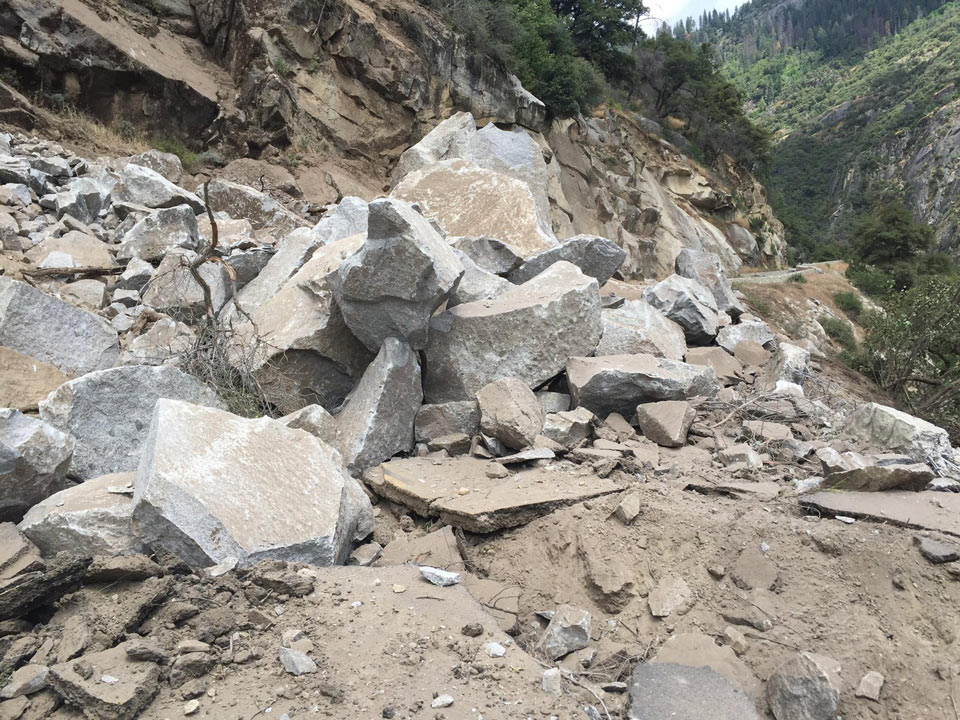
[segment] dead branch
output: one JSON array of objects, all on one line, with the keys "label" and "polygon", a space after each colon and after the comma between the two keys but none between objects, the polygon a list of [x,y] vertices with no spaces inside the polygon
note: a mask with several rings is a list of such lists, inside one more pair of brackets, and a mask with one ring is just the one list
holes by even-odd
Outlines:
[{"label": "dead branch", "polygon": [[40,278],[62,276],[75,276],[79,278],[86,278],[118,274],[123,272],[125,268],[121,266],[113,268],[83,267],[68,267],[50,268],[24,269],[20,271],[23,276],[34,278]]}]

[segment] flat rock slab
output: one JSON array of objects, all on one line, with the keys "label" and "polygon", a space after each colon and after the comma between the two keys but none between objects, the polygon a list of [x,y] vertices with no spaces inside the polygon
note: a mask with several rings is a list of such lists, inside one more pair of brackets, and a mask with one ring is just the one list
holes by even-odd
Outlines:
[{"label": "flat rock slab", "polygon": [[555,470],[536,468],[517,472],[506,478],[487,477],[488,461],[466,457],[439,460],[423,458],[394,460],[372,469],[363,475],[365,482],[376,494],[404,505],[423,517],[439,517],[442,521],[471,532],[485,533],[525,524],[558,508],[590,498],[615,492],[620,489],[608,478],[591,478],[585,482],[583,476],[566,474]]},{"label": "flat rock slab", "polygon": [[694,668],[671,663],[653,664],[640,663],[635,669],[630,694],[628,720],[704,720],[761,720],[749,697],[716,671],[706,667]]},{"label": "flat rock slab", "polygon": [[960,537],[960,494],[928,492],[888,491],[884,492],[820,492],[804,496],[799,500],[801,507],[822,512],[831,515],[841,515],[890,523],[910,528],[934,530]]}]

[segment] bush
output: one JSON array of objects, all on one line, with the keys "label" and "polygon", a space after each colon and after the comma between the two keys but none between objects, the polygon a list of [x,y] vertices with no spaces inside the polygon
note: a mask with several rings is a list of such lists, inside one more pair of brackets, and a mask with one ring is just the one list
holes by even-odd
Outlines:
[{"label": "bush", "polygon": [[863,304],[859,296],[852,292],[848,291],[835,293],[833,297],[834,302],[838,309],[844,312],[855,319],[859,317],[863,310]]},{"label": "bush", "polygon": [[286,59],[280,56],[273,58],[272,63],[274,70],[283,77],[286,77],[291,72],[291,68]]},{"label": "bush", "polygon": [[872,267],[851,265],[846,272],[847,277],[853,285],[866,294],[870,296],[881,300],[891,295],[894,291],[894,282],[890,275],[883,271]]},{"label": "bush", "polygon": [[829,337],[838,343],[844,351],[853,352],[857,346],[856,340],[852,325],[845,320],[832,316],[824,315],[818,318],[818,322]]},{"label": "bush", "polygon": [[176,155],[180,160],[185,171],[190,174],[196,173],[200,168],[201,164],[201,160],[199,155],[188,148],[183,141],[177,138],[161,137],[161,138],[152,138],[151,143],[155,149],[159,151]]},{"label": "bush", "polygon": [[790,275],[788,279],[789,282],[797,284],[805,284],[808,282],[805,276],[800,273],[795,273]]}]

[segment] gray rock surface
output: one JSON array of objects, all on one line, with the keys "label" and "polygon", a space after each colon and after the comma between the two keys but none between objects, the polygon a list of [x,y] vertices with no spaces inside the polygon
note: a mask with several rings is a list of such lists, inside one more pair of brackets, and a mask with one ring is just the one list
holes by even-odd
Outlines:
[{"label": "gray rock surface", "polygon": [[711,396],[719,389],[713,370],[707,367],[697,366],[644,354],[596,357],[572,357],[567,364],[567,376],[574,404],[586,407],[602,418],[613,412],[630,418],[641,403],[688,399],[698,395]]},{"label": "gray rock surface", "polygon": [[[190,266],[197,256],[192,250],[176,248],[165,255],[153,276],[143,288],[142,297],[144,304],[177,318],[192,320],[203,316],[206,311],[203,289],[190,272]],[[204,262],[197,271],[210,288],[212,309],[215,313],[219,312],[230,297],[231,287],[227,272],[219,262]]]},{"label": "gray rock surface", "polygon": [[491,299],[514,286],[509,281],[497,275],[482,269],[461,251],[459,258],[464,267],[464,273],[456,287],[452,292],[446,306],[450,308],[460,304]]},{"label": "gray rock surface", "polygon": [[533,278],[554,263],[561,260],[576,265],[585,275],[595,278],[601,286],[608,281],[619,268],[626,257],[626,252],[610,239],[591,235],[577,235],[561,242],[560,244],[536,254],[507,276],[510,281],[516,284],[521,284]]},{"label": "gray rock surface", "polygon": [[960,548],[955,544],[949,543],[933,538],[918,535],[913,538],[914,542],[922,556],[930,562],[934,564],[940,564],[954,562],[960,559]]},{"label": "gray rock surface", "polygon": [[585,276],[573,265],[562,261],[555,264],[529,282],[505,292],[494,299],[460,305],[433,319],[426,353],[425,394],[428,402],[433,403],[472,399],[483,386],[500,377],[518,377],[533,389],[561,372],[569,356],[589,355],[596,347],[601,331],[599,290],[595,279]]},{"label": "gray rock surface", "polygon": [[523,263],[523,259],[508,245],[502,241],[494,238],[469,236],[448,239],[451,245],[465,254],[480,268],[496,275],[505,276],[517,268]]},{"label": "gray rock surface", "polygon": [[[40,550],[46,557],[60,552],[69,552],[87,556],[102,555],[108,556],[138,553],[144,549],[132,526],[132,489],[136,474],[131,472],[106,475],[63,490],[45,499],[30,509],[19,524],[19,528]],[[126,486],[130,486],[130,494],[119,491]]]},{"label": "gray rock surface", "polygon": [[79,374],[110,367],[114,364],[119,352],[117,333],[102,318],[46,294],[25,283],[0,276],[0,344],[54,366],[67,374]]},{"label": "gray rock surface", "polygon": [[929,422],[890,407],[874,403],[867,403],[855,409],[843,429],[844,433],[872,446],[888,452],[901,452],[908,455],[918,462],[926,462],[929,458],[952,454],[952,448],[947,431]]},{"label": "gray rock surface", "polygon": [[561,605],[555,611],[543,635],[536,645],[536,649],[552,660],[557,660],[573,652],[587,647],[591,638],[591,615],[587,611],[567,605]]},{"label": "gray rock surface", "polygon": [[467,400],[436,404],[424,404],[417,412],[415,420],[415,438],[417,442],[427,442],[433,439],[458,434],[472,436],[478,434],[480,429],[480,409],[476,400]]},{"label": "gray rock surface", "polygon": [[420,368],[415,354],[406,342],[390,336],[384,342],[376,358],[367,369],[356,388],[348,397],[343,408],[336,416],[338,447],[349,470],[356,473],[390,458],[398,453],[412,450],[414,443],[414,421],[423,399]]},{"label": "gray rock surface", "polygon": [[546,414],[544,420],[542,431],[544,436],[568,449],[572,449],[581,442],[589,437],[597,420],[591,411],[582,406],[572,410]]},{"label": "gray rock surface", "polygon": [[157,172],[141,165],[127,164],[119,174],[119,179],[113,190],[112,200],[140,205],[150,208],[169,208],[184,204],[190,206],[195,213],[203,212],[205,206],[198,196],[175,185]]},{"label": "gray rock surface", "polygon": [[736,297],[727,277],[720,257],[714,253],[698,251],[687,248],[680,251],[675,262],[676,271],[679,275],[696,281],[711,292],[720,312],[726,313],[735,320],[746,311],[743,305]]},{"label": "gray rock surface", "polygon": [[693,344],[709,344],[715,339],[720,327],[720,319],[716,303],[711,293],[696,281],[676,275],[672,275],[666,279],[644,290],[643,299],[682,327],[688,341]]},{"label": "gray rock surface", "polygon": [[15,409],[1,408],[0,413],[0,522],[18,521],[31,506],[66,486],[66,476],[73,452],[75,442],[69,436],[39,419],[26,415]]},{"label": "gray rock surface", "polygon": [[646,438],[663,447],[682,447],[686,442],[688,431],[696,417],[696,410],[690,403],[683,401],[663,401],[651,403],[645,403],[638,406],[636,411],[638,425]]},{"label": "gray rock surface", "polygon": [[154,274],[154,268],[149,262],[136,258],[131,258],[124,270],[117,278],[117,288],[122,289],[140,291]]},{"label": "gray rock surface", "polygon": [[398,335],[406,339],[416,351],[426,346],[431,314],[447,299],[465,270],[456,254],[424,217],[403,201],[382,199],[370,203],[367,240],[359,250],[345,261],[331,280],[334,295],[347,325],[356,337],[375,353],[387,336]]},{"label": "gray rock surface", "polygon": [[293,429],[301,429],[334,446],[337,441],[337,423],[335,418],[320,405],[309,405],[279,419],[284,424]]},{"label": "gray rock surface", "polygon": [[41,417],[52,426],[72,436],[76,442],[70,476],[83,480],[113,473],[135,471],[140,460],[140,451],[145,440],[157,399],[166,398],[213,407],[222,406],[217,395],[194,377],[170,366],[127,366],[89,373],[62,385],[39,404]]},{"label": "gray rock surface", "polygon": [[716,339],[717,345],[731,353],[735,353],[738,345],[744,341],[752,341],[768,349],[774,349],[777,342],[774,334],[766,323],[758,319],[754,319],[723,327],[719,332]]},{"label": "gray rock surface", "polygon": [[523,381],[516,378],[502,378],[484,386],[477,395],[481,416],[481,429],[487,435],[495,438],[511,449],[519,450],[532,446],[536,437],[540,434],[544,424],[544,413],[536,396]]},{"label": "gray rock surface", "polygon": [[766,682],[766,699],[776,720],[835,720],[838,709],[839,693],[836,677],[839,666],[834,660],[803,651],[775,669]]},{"label": "gray rock surface", "polygon": [[[267,228],[278,234],[286,234],[306,224],[303,220],[269,195],[247,186],[221,179],[215,179],[209,182],[208,195],[211,208],[214,212],[225,212],[232,218],[241,218],[249,220],[255,229]],[[201,185],[196,193],[202,197],[204,191]]]},{"label": "gray rock surface", "polygon": [[638,663],[634,671],[629,695],[630,701],[627,720],[706,720],[761,720],[749,697],[728,679],[709,667],[692,667],[671,663]]},{"label": "gray rock surface", "polygon": [[211,566],[233,556],[245,568],[267,557],[322,566],[343,563],[350,551],[352,542],[370,534],[373,521],[371,503],[356,481],[349,476],[339,454],[327,444],[303,431],[289,429],[279,422],[266,418],[247,420],[222,411],[170,400],[161,400],[157,403],[138,471],[134,499],[134,519],[146,544],[154,548],[162,547],[195,567]]},{"label": "gray rock surface", "polygon": [[602,335],[596,351],[596,355],[625,355],[646,353],[678,361],[683,360],[688,349],[683,328],[644,300],[626,300],[620,307],[602,310],[601,315],[603,327]]},{"label": "gray rock surface", "polygon": [[192,209],[184,204],[176,207],[157,210],[148,215],[138,222],[125,234],[117,252],[118,259],[136,258],[152,261],[160,260],[168,250],[174,247],[182,247],[197,251],[200,245],[199,232],[196,216]]}]

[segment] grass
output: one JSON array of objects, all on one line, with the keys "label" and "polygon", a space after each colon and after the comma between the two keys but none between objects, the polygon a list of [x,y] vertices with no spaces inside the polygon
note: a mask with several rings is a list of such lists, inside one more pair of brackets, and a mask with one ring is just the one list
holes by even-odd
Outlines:
[{"label": "grass", "polygon": [[152,138],[151,143],[156,150],[176,155],[180,160],[185,171],[190,174],[194,174],[200,169],[201,165],[200,156],[188,148],[183,141],[177,138],[162,137],[160,138]]},{"label": "grass", "polygon": [[151,146],[143,135],[135,131],[129,122],[121,121],[116,122],[109,126],[105,125],[95,118],[70,105],[64,105],[55,112],[60,117],[69,125],[71,132],[88,139],[97,145],[114,150],[121,147],[133,153],[143,152],[149,150]]},{"label": "grass", "polygon": [[801,273],[795,273],[789,276],[788,281],[797,284],[806,284],[807,280]]},{"label": "grass", "polygon": [[274,70],[283,77],[285,77],[291,73],[291,67],[286,59],[280,56],[273,57],[272,63]]},{"label": "grass", "polygon": [[760,316],[767,317],[771,315],[773,308],[767,300],[748,289],[742,289],[741,292],[746,297],[748,305],[756,311]]},{"label": "grass", "polygon": [[845,313],[850,317],[855,320],[859,317],[863,310],[863,303],[859,296],[852,292],[848,291],[834,293],[833,299],[837,308]]},{"label": "grass", "polygon": [[828,336],[832,339],[846,351],[851,352],[856,349],[857,344],[852,325],[847,321],[836,317],[825,315],[818,317],[818,322],[824,330]]}]

